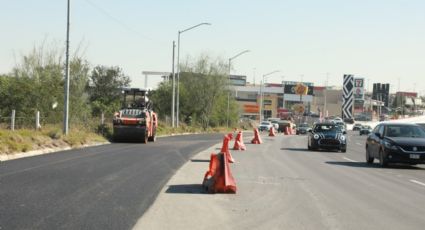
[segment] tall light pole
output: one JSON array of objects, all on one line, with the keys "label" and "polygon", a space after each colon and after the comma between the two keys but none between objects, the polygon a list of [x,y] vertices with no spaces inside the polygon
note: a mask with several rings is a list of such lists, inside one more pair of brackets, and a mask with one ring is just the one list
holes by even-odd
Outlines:
[{"label": "tall light pole", "polygon": [[173,129],[175,126],[175,74],[174,69],[175,65],[174,60],[175,62],[175,41],[173,41],[172,58],[172,105],[171,109],[172,125]]},{"label": "tall light pole", "polygon": [[177,89],[176,112],[176,126],[179,127],[179,86],[180,68],[180,64],[179,60],[180,52],[180,35],[185,32],[200,26],[205,25],[211,25],[211,23],[200,23],[198,24],[183,30],[179,31],[178,32],[178,43],[177,62]]},{"label": "tall light pole", "polygon": [[229,118],[230,102],[230,77],[231,65],[231,61],[236,58],[245,53],[250,52],[250,50],[245,50],[241,52],[230,58],[229,57],[228,70],[228,83],[229,89],[227,101],[227,129],[229,126]]},{"label": "tall light pole", "polygon": [[279,70],[274,70],[276,71],[273,71],[263,75],[262,78],[261,84],[260,87],[260,122],[262,121],[263,105],[263,88],[265,77],[275,73],[280,72]]},{"label": "tall light pole", "polygon": [[324,104],[322,116],[325,117],[327,117],[327,95],[328,85],[329,77],[329,73],[326,73],[325,89],[324,92]]},{"label": "tall light pole", "polygon": [[69,40],[70,20],[70,0],[68,0],[67,3],[67,22],[66,43],[66,54],[65,69],[65,73],[64,98],[64,115],[63,132],[66,136],[68,134],[69,130],[68,131],[69,109],[69,86],[70,82],[69,75],[70,72],[69,67]]}]

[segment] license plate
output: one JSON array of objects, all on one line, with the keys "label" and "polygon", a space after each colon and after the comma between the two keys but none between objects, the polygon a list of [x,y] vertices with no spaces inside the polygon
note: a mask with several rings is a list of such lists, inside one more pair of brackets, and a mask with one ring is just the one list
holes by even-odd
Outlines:
[{"label": "license plate", "polygon": [[420,155],[416,154],[410,154],[410,159],[420,159]]}]

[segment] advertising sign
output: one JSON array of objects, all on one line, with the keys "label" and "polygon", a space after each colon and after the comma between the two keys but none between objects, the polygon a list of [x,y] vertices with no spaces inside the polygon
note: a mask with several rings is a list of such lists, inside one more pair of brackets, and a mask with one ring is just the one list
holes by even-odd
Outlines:
[{"label": "advertising sign", "polygon": [[[297,94],[297,84],[289,85],[291,84],[288,84],[284,85],[284,93],[287,94]],[[309,95],[313,95],[313,86],[307,86],[308,89],[306,94]]]},{"label": "advertising sign", "polygon": [[364,100],[364,78],[354,78],[354,99],[357,100]]}]

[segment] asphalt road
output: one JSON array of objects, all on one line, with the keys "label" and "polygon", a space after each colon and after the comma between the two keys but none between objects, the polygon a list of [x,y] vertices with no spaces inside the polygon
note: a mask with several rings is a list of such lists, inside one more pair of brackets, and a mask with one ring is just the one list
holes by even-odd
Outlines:
[{"label": "asphalt road", "polygon": [[145,145],[137,143],[117,143],[89,148],[74,150],[10,161],[0,163],[0,230],[13,229],[113,229],[130,229],[152,203],[163,186],[176,171],[195,154],[221,141],[223,134],[212,134],[210,135],[193,135],[158,138],[156,142]]},{"label": "asphalt road", "polygon": [[247,144],[247,151],[231,151],[236,163],[230,166],[238,188],[237,194],[221,194],[209,195],[202,191],[200,184],[202,176],[208,167],[208,152],[196,156],[197,161],[190,162],[182,167],[163,189],[153,205],[138,222],[134,229],[312,229],[424,229],[425,223],[425,166],[392,165],[388,168],[380,168],[377,163],[370,165],[366,164],[364,147],[366,136],[360,136],[356,133],[349,132],[348,137],[349,143],[347,153],[323,151],[307,151],[307,136],[286,136],[268,137],[263,135],[264,144],[258,145]]}]

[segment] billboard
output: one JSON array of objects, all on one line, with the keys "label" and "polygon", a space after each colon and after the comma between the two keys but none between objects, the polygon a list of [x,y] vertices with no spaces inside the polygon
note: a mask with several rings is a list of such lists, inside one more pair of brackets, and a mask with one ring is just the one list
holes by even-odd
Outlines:
[{"label": "billboard", "polygon": [[[297,84],[285,84],[284,87],[284,93],[287,94],[297,94],[296,91]],[[307,96],[308,95],[313,95],[313,88],[315,87],[311,86],[308,86]]]},{"label": "billboard", "polygon": [[386,107],[388,107],[389,103],[389,92],[390,86],[388,83],[384,84],[378,83],[374,83],[373,86],[373,90],[372,99],[380,101],[383,101]]},{"label": "billboard", "polygon": [[357,100],[364,100],[364,78],[354,78],[354,99]]}]

